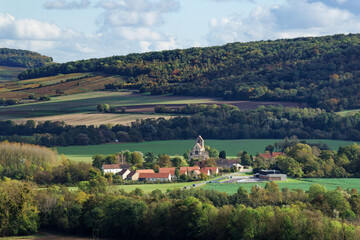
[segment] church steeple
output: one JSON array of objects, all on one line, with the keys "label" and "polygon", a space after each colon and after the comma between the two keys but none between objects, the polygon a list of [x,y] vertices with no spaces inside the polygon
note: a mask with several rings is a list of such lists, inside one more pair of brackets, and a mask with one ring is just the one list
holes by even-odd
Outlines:
[{"label": "church steeple", "polygon": [[204,142],[203,138],[199,135],[197,138],[197,142],[201,147],[202,148],[206,147],[204,146]]}]

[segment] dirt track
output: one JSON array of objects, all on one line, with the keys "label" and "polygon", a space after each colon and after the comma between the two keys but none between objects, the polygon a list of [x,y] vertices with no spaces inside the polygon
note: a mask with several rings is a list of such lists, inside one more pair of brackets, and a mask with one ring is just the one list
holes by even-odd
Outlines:
[{"label": "dirt track", "polygon": [[[306,107],[306,103],[286,102],[276,102],[254,101],[216,101],[218,102],[208,103],[200,103],[203,104],[209,105],[216,104],[227,104],[236,106],[240,109],[244,110],[245,109],[255,109],[261,105],[268,106],[272,105],[275,106],[281,105],[287,107],[297,107],[302,108]],[[126,112],[133,113],[154,113],[154,107],[158,105],[162,105],[169,108],[176,108],[185,106],[188,104],[158,104],[156,105],[144,105],[126,106]]]}]

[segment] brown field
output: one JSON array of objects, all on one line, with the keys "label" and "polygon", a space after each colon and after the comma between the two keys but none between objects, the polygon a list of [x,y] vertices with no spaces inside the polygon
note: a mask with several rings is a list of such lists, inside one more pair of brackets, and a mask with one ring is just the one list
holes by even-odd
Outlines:
[{"label": "brown field", "polygon": [[55,116],[48,116],[31,118],[11,119],[18,124],[24,123],[28,120],[33,120],[36,122],[43,122],[48,120],[51,121],[57,121],[64,122],[69,125],[91,125],[98,126],[102,124],[108,124],[117,125],[115,124],[129,125],[138,119],[141,120],[141,119],[156,118],[154,119],[163,118],[168,119],[173,116],[158,115],[146,114],[117,114],[110,113],[106,114],[96,113],[77,113],[73,114],[66,114]]},{"label": "brown field", "polygon": [[47,95],[50,96],[55,96],[59,95],[58,91],[62,91],[61,95],[67,95],[71,94],[87,92],[96,90],[103,89],[105,84],[107,84],[121,81],[124,79],[120,76],[116,76],[96,73],[92,73],[93,76],[81,79],[66,82],[66,80],[79,78],[84,77],[90,73],[76,73],[70,74],[60,75],[52,77],[47,77],[27,80],[17,81],[0,82],[0,87],[1,97],[7,99],[21,99],[28,98],[29,95],[33,95],[36,97]]},{"label": "brown field", "polygon": [[26,68],[14,67],[0,66],[0,83],[5,82],[12,81],[16,81],[17,79],[18,74],[26,70]]}]

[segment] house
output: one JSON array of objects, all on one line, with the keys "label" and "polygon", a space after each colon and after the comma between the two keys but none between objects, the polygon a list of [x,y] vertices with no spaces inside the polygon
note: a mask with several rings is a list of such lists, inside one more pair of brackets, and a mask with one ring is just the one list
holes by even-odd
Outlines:
[{"label": "house", "polygon": [[119,172],[118,175],[121,176],[122,179],[126,179],[129,174],[130,174],[130,170],[128,169],[121,169],[123,170]]},{"label": "house", "polygon": [[254,176],[256,178],[272,181],[286,181],[287,179],[287,175],[285,174],[281,174],[281,172],[277,170],[260,170],[258,174],[257,172]]},{"label": "house", "polygon": [[209,154],[208,153],[205,149],[204,141],[202,137],[199,135],[196,140],[196,143],[192,150],[189,154],[189,161],[192,159],[196,159],[205,160],[209,158]]},{"label": "house", "polygon": [[197,170],[201,169],[197,166],[193,166],[195,167],[180,167],[179,172],[180,176],[184,174],[187,175],[191,175],[192,172],[196,170]]},{"label": "house", "polygon": [[190,172],[189,171],[189,175],[195,178],[199,178],[199,177],[201,173],[201,171],[197,169],[195,170],[194,170]]},{"label": "house", "polygon": [[104,164],[102,167],[102,169],[104,173],[104,174],[111,173],[115,174],[120,172],[124,169],[128,169],[132,166],[131,165],[125,164]]},{"label": "house", "polygon": [[172,179],[173,177],[173,179],[176,178],[176,173],[175,175],[176,168],[174,167],[170,167],[172,168],[159,168],[159,173],[170,173]]},{"label": "house", "polygon": [[217,166],[222,169],[228,169],[234,167],[239,171],[243,170],[243,166],[240,164],[238,159],[216,159],[215,161]]},{"label": "house", "polygon": [[150,182],[159,181],[171,181],[171,174],[169,173],[140,173],[139,176],[138,180],[141,181],[152,181]]},{"label": "house", "polygon": [[127,176],[127,180],[136,181],[137,181],[139,177],[139,173],[134,171],[135,172],[130,172]]},{"label": "house", "polygon": [[203,170],[207,171],[208,169],[209,173],[208,175],[215,175],[219,174],[219,170],[218,167],[205,167],[203,168],[199,171]]},{"label": "house", "polygon": [[205,175],[210,176],[211,175],[209,169],[206,169],[204,168],[199,170],[200,173],[204,173]]},{"label": "house", "polygon": [[143,173],[155,173],[153,169],[139,169],[135,171],[140,174]]}]

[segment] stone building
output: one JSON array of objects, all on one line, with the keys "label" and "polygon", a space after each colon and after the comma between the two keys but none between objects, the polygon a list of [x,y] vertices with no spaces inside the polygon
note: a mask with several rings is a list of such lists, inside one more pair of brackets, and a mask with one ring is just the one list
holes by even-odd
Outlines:
[{"label": "stone building", "polygon": [[209,158],[209,155],[207,151],[205,150],[204,139],[199,135],[196,140],[196,143],[192,150],[189,154],[189,160],[194,159],[196,159],[205,160]]}]

